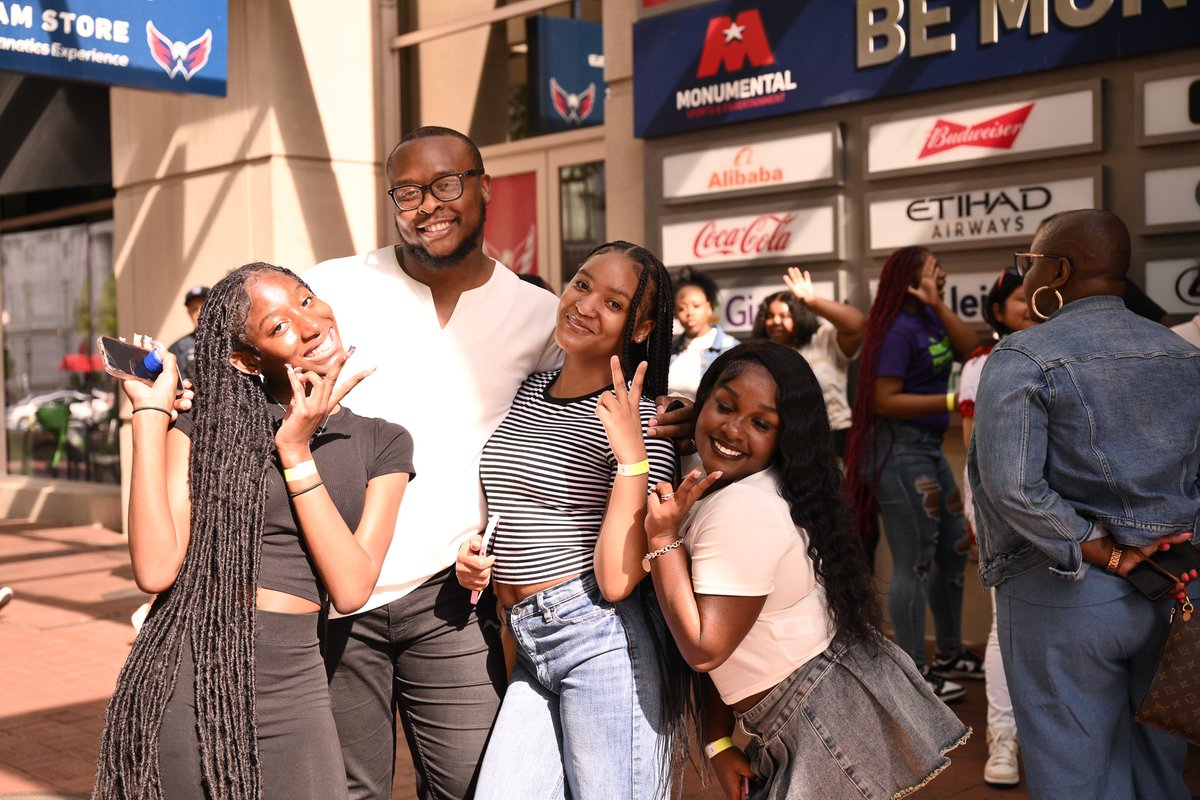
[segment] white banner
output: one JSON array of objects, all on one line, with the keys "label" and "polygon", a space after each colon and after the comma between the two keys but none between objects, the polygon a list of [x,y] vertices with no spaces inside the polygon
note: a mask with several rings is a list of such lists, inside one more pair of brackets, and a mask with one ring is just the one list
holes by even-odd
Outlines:
[{"label": "white banner", "polygon": [[1190,99],[1190,93],[1200,91],[1193,86],[1200,84],[1200,69],[1192,74],[1158,80],[1147,81],[1142,88],[1143,112],[1143,136],[1150,137],[1192,132],[1200,132],[1200,122],[1195,121],[1189,117]]},{"label": "white banner", "polygon": [[780,210],[750,215],[664,224],[662,228],[662,259],[667,266],[698,265],[807,256],[837,256],[834,201],[827,206]]},{"label": "white banner", "polygon": [[868,133],[868,172],[875,173],[1006,156],[1012,154],[1071,147],[1085,147],[1095,143],[1094,116],[1095,93],[1090,89],[976,108],[933,112],[922,116],[870,125]]},{"label": "white banner", "polygon": [[833,179],[837,144],[833,129],[811,133],[757,141],[666,156],[663,160],[663,195],[666,199],[703,196],[732,191],[807,183]]},{"label": "white banner", "polygon": [[[738,333],[743,340],[747,339],[753,327],[759,306],[766,298],[779,292],[788,291],[786,285],[780,282],[752,285],[720,290],[718,294],[719,306],[716,310],[721,327],[729,332]],[[813,285],[815,293],[820,297],[835,300],[835,286],[833,280],[814,279]]]},{"label": "white banner", "polygon": [[[981,272],[947,273],[944,291],[944,301],[958,317],[968,322],[985,324],[982,312],[988,292],[1000,275],[1002,269],[999,265],[994,272]],[[874,302],[879,282],[878,278],[874,278],[869,281],[870,300]]]},{"label": "white banner", "polygon": [[1150,260],[1146,262],[1146,272],[1145,291],[1151,298],[1169,313],[1189,316],[1200,312],[1200,258]]},{"label": "white banner", "polygon": [[1149,171],[1145,173],[1144,184],[1145,210],[1144,217],[1146,225],[1165,225],[1200,222],[1200,166]]},{"label": "white banner", "polygon": [[976,188],[928,192],[919,196],[874,200],[868,198],[869,238],[871,250],[890,251],[904,246],[1012,239],[1030,240],[1041,221],[1052,214],[1069,210],[1095,207],[1095,180],[1092,176],[1061,180],[1032,181],[1004,186],[983,186]]}]

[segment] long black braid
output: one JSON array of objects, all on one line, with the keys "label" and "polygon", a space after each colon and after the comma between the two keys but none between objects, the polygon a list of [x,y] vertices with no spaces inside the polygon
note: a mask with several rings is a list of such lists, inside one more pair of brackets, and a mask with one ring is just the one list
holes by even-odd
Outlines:
[{"label": "long black braid", "polygon": [[93,796],[98,800],[134,799],[162,800],[159,772],[159,736],[165,708],[175,688],[183,646],[189,645],[195,664],[195,699],[201,768],[207,796],[216,800],[258,800],[261,796],[255,716],[254,622],[256,593],[266,491],[266,476],[272,462],[274,432],[264,391],[257,382],[234,369],[229,359],[234,350],[255,351],[244,336],[250,301],[245,285],[263,272],[277,272],[299,279],[286,269],[259,262],[237,268],[212,287],[197,324],[194,381],[196,395],[189,467],[191,509],[189,546],[175,583],[157,598],[120,675],[111,700],[101,741]]}]

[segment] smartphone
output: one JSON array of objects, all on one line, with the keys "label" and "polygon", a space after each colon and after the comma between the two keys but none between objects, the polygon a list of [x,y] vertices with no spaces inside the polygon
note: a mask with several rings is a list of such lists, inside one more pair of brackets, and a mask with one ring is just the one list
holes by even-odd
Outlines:
[{"label": "smartphone", "polygon": [[[489,515],[487,523],[482,535],[482,539],[479,554],[483,556],[487,556],[491,554],[492,539],[499,520],[499,514]],[[481,594],[481,590],[473,590],[470,598],[473,605],[477,603]]]},{"label": "smartphone", "polygon": [[[161,363],[153,349],[143,348],[122,340],[106,336],[98,336],[97,341],[97,349],[101,357],[105,372],[122,380],[135,380],[151,385],[162,368]],[[177,381],[177,390],[183,390],[182,381]]]},{"label": "smartphone", "polygon": [[751,787],[749,776],[742,775],[740,779],[740,787],[741,791],[740,794],[741,800],[749,800]]},{"label": "smartphone", "polygon": [[[1179,576],[1194,569],[1200,569],[1200,549],[1190,542],[1174,545],[1166,551],[1157,551],[1146,559],[1153,562],[1171,575]],[[1176,583],[1149,564],[1143,562],[1131,569],[1125,577],[1142,593],[1151,600],[1161,599],[1174,589]]]}]

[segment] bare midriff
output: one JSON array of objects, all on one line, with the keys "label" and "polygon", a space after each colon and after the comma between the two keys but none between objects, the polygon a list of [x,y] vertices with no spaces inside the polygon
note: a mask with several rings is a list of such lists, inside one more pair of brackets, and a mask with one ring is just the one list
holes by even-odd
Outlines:
[{"label": "bare midriff", "polygon": [[512,584],[494,583],[494,590],[499,601],[504,607],[512,607],[519,602],[544,590],[548,589],[575,578],[581,573],[557,577],[541,583],[525,584]]},{"label": "bare midriff", "polygon": [[320,610],[320,606],[310,600],[280,591],[262,588],[257,588],[256,608],[261,610],[279,613],[296,614],[314,613]]}]

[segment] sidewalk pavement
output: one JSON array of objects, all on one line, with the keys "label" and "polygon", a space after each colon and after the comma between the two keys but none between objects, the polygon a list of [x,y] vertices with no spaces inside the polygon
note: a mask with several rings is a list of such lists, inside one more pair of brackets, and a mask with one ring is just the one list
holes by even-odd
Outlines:
[{"label": "sidewalk pavement", "polygon": [[[128,617],[145,600],[132,581],[124,537],[103,527],[53,528],[10,519],[0,522],[0,584],[13,587],[16,597],[0,613],[0,666],[4,680],[0,692],[0,800],[19,793],[26,797],[57,798],[87,797],[90,793],[96,750],[108,698],[135,634]],[[982,682],[968,682],[968,698],[954,709],[976,732],[968,743],[951,754],[954,763],[937,779],[912,797],[922,800],[954,798],[1024,800],[1025,790],[995,790],[982,784],[982,767],[986,756],[983,729],[985,712]],[[401,735],[393,800],[414,800],[414,782],[409,758]],[[722,800],[715,786],[701,788],[694,772],[688,771],[684,800]],[[1200,757],[1188,762],[1194,787],[1200,784]]]}]

